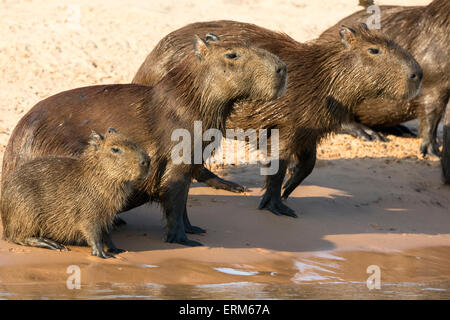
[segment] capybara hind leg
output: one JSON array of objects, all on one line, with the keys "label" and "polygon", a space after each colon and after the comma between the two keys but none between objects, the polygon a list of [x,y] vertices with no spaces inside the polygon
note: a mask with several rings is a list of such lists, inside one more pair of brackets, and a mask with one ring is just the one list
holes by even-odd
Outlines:
[{"label": "capybara hind leg", "polygon": [[107,252],[115,254],[117,254],[125,252],[127,250],[120,249],[116,247],[112,240],[111,236],[109,232],[104,231],[103,234],[103,242],[106,248],[107,248]]},{"label": "capybara hind leg", "polygon": [[440,154],[439,146],[436,138],[438,125],[444,113],[449,98],[447,92],[437,94],[433,92],[428,94],[424,89],[419,99],[419,102],[421,107],[420,122],[420,136],[422,140],[420,147],[421,154],[439,158]]},{"label": "capybara hind leg", "polygon": [[281,194],[281,190],[282,182],[285,176],[287,165],[287,160],[280,160],[279,164],[279,168],[277,173],[273,175],[266,176],[266,191],[259,205],[259,209],[266,209],[270,211],[276,215],[285,215],[293,217],[297,217],[295,211],[290,208],[282,203]]},{"label": "capybara hind leg", "polygon": [[282,198],[287,199],[288,197],[295,189],[306,177],[310,175],[310,174],[314,168],[316,160],[316,147],[310,151],[304,152],[297,156],[297,163],[291,175],[284,185],[283,195]]},{"label": "capybara hind leg", "polygon": [[187,213],[187,209],[186,207],[183,216],[183,220],[184,224],[185,232],[191,234],[199,234],[206,233],[206,230],[196,226],[192,226],[189,220]]},{"label": "capybara hind leg", "polygon": [[388,140],[375,131],[368,127],[362,124],[355,121],[351,121],[342,125],[341,131],[339,132],[344,134],[348,134],[356,138],[359,138],[366,141],[378,141],[387,142]]},{"label": "capybara hind leg", "polygon": [[54,250],[68,250],[66,247],[54,241],[45,238],[27,237],[29,238],[25,238],[23,241],[17,242],[17,243],[28,246],[35,247],[44,248]]},{"label": "capybara hind leg", "polygon": [[199,182],[205,183],[209,186],[216,189],[221,189],[236,193],[244,193],[247,189],[246,187],[227,180],[221,178],[216,175],[210,171],[202,165],[197,165],[193,173],[193,177]]}]

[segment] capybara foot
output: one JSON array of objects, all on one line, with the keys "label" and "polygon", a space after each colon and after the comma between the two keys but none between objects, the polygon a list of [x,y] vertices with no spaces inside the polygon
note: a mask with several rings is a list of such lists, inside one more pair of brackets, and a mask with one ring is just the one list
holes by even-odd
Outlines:
[{"label": "capybara foot", "polygon": [[420,150],[421,154],[424,156],[428,155],[429,156],[433,158],[440,158],[441,153],[440,152],[437,143],[425,142],[424,141],[421,143]]},{"label": "capybara foot", "polygon": [[122,249],[116,248],[110,248],[106,251],[109,253],[114,254],[118,254],[126,252],[127,251]]},{"label": "capybara foot", "polygon": [[123,226],[127,224],[127,222],[118,216],[117,215],[114,219],[113,226],[116,228]]},{"label": "capybara foot", "polygon": [[188,239],[185,234],[182,235],[178,233],[169,233],[166,238],[166,242],[171,243],[178,243],[187,246],[195,247],[196,246],[202,246],[204,245],[199,242],[191,240]]},{"label": "capybara foot", "polygon": [[417,134],[410,129],[406,126],[402,125],[398,125],[390,127],[382,128],[381,131],[386,134],[391,134],[397,136],[405,136],[405,135],[413,137],[417,137]]},{"label": "capybara foot", "polygon": [[206,233],[206,230],[202,228],[196,226],[188,225],[190,226],[185,226],[185,232],[191,234],[201,234]]},{"label": "capybara foot", "polygon": [[19,243],[21,244],[34,247],[45,248],[53,250],[68,251],[68,249],[64,246],[52,240],[44,238],[38,238],[31,237],[24,239],[23,243]]},{"label": "capybara foot", "polygon": [[114,258],[114,256],[113,255],[103,251],[104,250],[100,250],[93,248],[91,254],[92,256],[96,256],[105,259],[110,258]]},{"label": "capybara foot", "polygon": [[259,206],[259,210],[266,209],[279,216],[284,215],[286,215],[292,217],[297,218],[297,215],[294,210],[283,204],[280,198],[278,199],[271,198],[269,193],[266,193],[263,198]]},{"label": "capybara foot", "polygon": [[232,192],[237,193],[242,193],[247,191],[247,187],[239,185],[239,184],[217,177],[217,179],[215,179],[214,183],[209,184],[216,189],[221,189]]},{"label": "capybara foot", "polygon": [[342,129],[340,133],[348,134],[354,137],[359,138],[366,141],[375,141],[388,142],[389,140],[370,128],[366,126],[356,122],[352,122],[346,124],[342,126]]}]

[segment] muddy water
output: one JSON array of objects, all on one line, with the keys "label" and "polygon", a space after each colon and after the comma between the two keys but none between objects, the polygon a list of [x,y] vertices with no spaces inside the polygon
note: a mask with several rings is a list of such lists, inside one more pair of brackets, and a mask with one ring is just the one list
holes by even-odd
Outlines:
[{"label": "muddy water", "polygon": [[[450,299],[450,247],[430,247],[419,249],[387,253],[363,251],[340,251],[303,254],[286,254],[284,258],[268,259],[248,264],[231,264],[180,259],[169,259],[157,264],[133,264],[118,262],[105,264],[94,262],[80,264],[81,276],[81,289],[67,289],[67,265],[50,265],[6,266],[0,267],[0,299],[7,299]],[[368,266],[376,266],[380,272],[380,289],[374,288],[370,290],[367,285],[367,279],[374,273],[367,273]]]}]

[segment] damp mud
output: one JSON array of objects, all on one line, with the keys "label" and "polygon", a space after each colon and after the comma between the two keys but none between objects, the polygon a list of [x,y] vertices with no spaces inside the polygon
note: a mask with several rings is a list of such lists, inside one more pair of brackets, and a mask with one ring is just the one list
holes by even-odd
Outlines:
[{"label": "damp mud", "polygon": [[[136,257],[124,255],[121,259],[105,263],[97,261],[84,261],[79,263],[81,283],[79,289],[68,286],[67,281],[73,284],[67,271],[68,263],[1,266],[0,299],[7,299],[450,299],[450,271],[448,267],[450,260],[450,247],[438,246],[397,252],[351,251],[343,250],[339,251],[295,254],[269,251],[263,252],[253,248],[251,255],[259,259],[245,263],[230,263],[220,262],[212,249],[202,249],[210,252],[203,256],[206,259],[170,258],[159,261],[157,265],[138,264]],[[373,287],[374,282],[368,279],[374,273],[366,271],[369,266],[377,266],[380,271],[380,288]],[[228,249],[225,255],[233,255],[233,251],[241,255],[240,249]]]}]

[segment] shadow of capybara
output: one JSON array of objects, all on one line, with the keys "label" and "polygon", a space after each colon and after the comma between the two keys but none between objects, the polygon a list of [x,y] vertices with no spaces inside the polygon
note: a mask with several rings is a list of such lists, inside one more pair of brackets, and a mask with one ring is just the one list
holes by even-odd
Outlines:
[{"label": "shadow of capybara", "polygon": [[[223,40],[247,40],[277,55],[287,64],[289,80],[286,94],[274,102],[266,103],[238,103],[227,123],[227,128],[256,129],[279,129],[280,151],[279,169],[277,174],[266,177],[266,190],[260,205],[278,215],[296,216],[294,211],[281,202],[281,188],[288,162],[294,160],[296,164],[293,174],[284,186],[283,197],[287,197],[311,172],[315,164],[317,143],[328,134],[340,128],[343,121],[347,120],[350,110],[366,98],[382,97],[396,99],[407,99],[415,96],[420,88],[422,70],[410,54],[388,38],[376,31],[368,30],[364,24],[353,28],[343,27],[335,33],[334,38],[328,42],[318,42],[300,43],[285,34],[268,30],[252,24],[229,21],[213,21],[190,24],[169,34],[159,42],[146,59],[135,76],[133,82],[150,85],[155,84],[171,70],[189,50],[189,43],[186,39],[197,33],[202,34],[211,31]],[[204,181],[216,188],[229,188],[216,179],[214,174],[204,168],[195,172],[194,177],[199,181]]]},{"label": "shadow of capybara", "polygon": [[[172,160],[172,150],[181,142],[173,140],[172,135],[175,129],[187,130],[193,138],[194,121],[201,120],[204,130],[211,128],[224,129],[225,122],[235,102],[243,100],[258,100],[267,101],[277,98],[285,89],[287,76],[285,64],[275,55],[242,41],[216,42],[209,44],[204,40],[193,36],[189,37],[190,49],[184,60],[154,87],[131,84],[93,86],[66,91],[45,99],[34,106],[18,123],[11,136],[4,154],[2,180],[22,162],[46,155],[62,155],[77,156],[84,150],[91,130],[100,131],[112,126],[141,146],[153,158],[149,175],[130,198],[125,211],[151,201],[160,201],[167,221],[166,241],[195,246],[201,243],[187,239],[186,233],[204,233],[203,229],[191,225],[187,217],[186,204],[189,187],[195,167],[193,154],[187,155],[190,162],[178,164]],[[188,140],[189,146],[195,142]]]},{"label": "shadow of capybara", "polygon": [[[444,114],[446,106],[450,96],[450,61],[449,57],[450,39],[450,0],[435,0],[426,6],[379,6],[381,19],[380,24],[381,30],[411,53],[420,64],[423,69],[423,86],[419,95],[414,99],[402,102],[383,99],[368,99],[354,108],[354,119],[358,122],[352,122],[345,128],[345,132],[369,140],[381,138],[377,133],[369,128],[377,130],[387,127],[396,126],[403,122],[418,118],[420,122],[420,136],[422,140],[420,147],[420,153],[439,157],[439,149],[436,137],[438,124]],[[361,10],[345,18],[324,32],[319,38],[325,41],[329,41],[342,24],[352,24],[362,22],[366,22],[373,13]],[[450,148],[450,140],[444,143],[444,148]]]},{"label": "shadow of capybara", "polygon": [[[62,244],[78,244],[87,243],[92,249],[92,255],[104,258],[110,257],[110,253],[118,253],[123,251],[116,248],[108,234],[115,216],[125,205],[136,184],[143,180],[149,172],[150,158],[140,147],[111,128],[104,137],[98,133],[92,132],[87,149],[78,158],[68,157],[45,157],[32,160],[15,169],[6,179],[3,184],[0,205],[4,238],[17,244],[52,249],[66,249]],[[103,242],[108,249],[108,253],[103,251]]]}]

